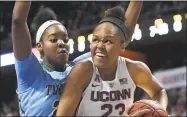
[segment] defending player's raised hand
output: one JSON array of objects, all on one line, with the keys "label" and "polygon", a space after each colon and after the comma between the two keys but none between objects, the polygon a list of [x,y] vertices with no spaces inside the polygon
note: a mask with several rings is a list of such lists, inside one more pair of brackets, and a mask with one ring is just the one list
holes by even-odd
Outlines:
[{"label": "defending player's raised hand", "polygon": [[143,3],[143,1],[135,1],[131,0],[129,4],[126,12],[125,13],[125,17],[124,15],[125,22],[124,22],[127,29],[126,32],[127,37],[127,41],[125,45],[127,46],[131,41],[130,41],[132,36],[134,32],[135,27],[139,18]]},{"label": "defending player's raised hand", "polygon": [[14,54],[16,58],[16,59],[21,60],[26,59],[24,58],[28,57],[31,52],[31,46],[32,48],[31,42],[31,38],[27,23],[27,18],[31,3],[32,2],[26,1],[16,1],[15,4],[13,11],[12,18],[12,36],[13,48]]}]

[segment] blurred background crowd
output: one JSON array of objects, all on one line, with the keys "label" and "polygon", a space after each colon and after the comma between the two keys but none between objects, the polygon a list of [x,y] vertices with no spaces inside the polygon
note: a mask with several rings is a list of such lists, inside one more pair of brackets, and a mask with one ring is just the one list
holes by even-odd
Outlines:
[{"label": "blurred background crowd", "polygon": [[[184,74],[186,74],[186,55],[185,57],[186,27],[187,16],[186,9],[186,2],[182,1],[145,1],[143,6],[139,20],[136,26],[132,41],[128,47],[125,56],[129,58],[142,61],[146,63],[154,74],[157,75],[160,80],[164,86],[167,90],[169,101],[168,108],[167,110],[170,115],[175,116],[186,116],[186,104],[187,106],[186,97],[186,84],[183,82],[186,82],[186,75],[180,75],[183,74],[183,70],[180,72],[182,66],[185,69]],[[41,4],[51,7],[56,13],[60,22],[61,22],[67,27],[71,40],[72,49],[70,59],[71,60],[80,55],[89,51],[89,42],[91,37],[91,33],[93,29],[103,16],[106,9],[120,4],[126,9],[128,5],[129,1],[109,1],[111,2],[103,1],[86,1],[78,2],[80,1],[69,2],[65,1],[51,2],[47,2],[41,1],[39,2],[34,2],[32,3],[28,18],[28,22],[29,26],[34,16]],[[0,86],[0,116],[19,116],[19,108],[18,99],[16,93],[16,76],[14,68],[14,64],[3,61],[4,59],[7,61],[13,60],[9,57],[8,57],[7,53],[11,54],[12,50],[11,33],[11,20],[14,3],[13,1],[0,1],[0,44],[1,64],[0,71],[1,69]],[[141,99],[145,98],[149,98],[141,89],[137,88],[135,95],[135,101]],[[169,75],[170,72],[175,73],[176,77]],[[33,51],[37,53],[34,49],[34,38],[33,41]],[[168,73],[167,79],[166,77],[165,72]],[[7,55],[7,59],[5,56],[3,59],[3,55]]]}]

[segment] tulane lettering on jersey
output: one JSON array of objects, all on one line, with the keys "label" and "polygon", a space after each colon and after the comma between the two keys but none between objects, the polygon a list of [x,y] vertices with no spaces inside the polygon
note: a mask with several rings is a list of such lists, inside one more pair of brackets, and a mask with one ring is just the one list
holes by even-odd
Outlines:
[{"label": "tulane lettering on jersey", "polygon": [[63,84],[48,84],[46,85],[47,93],[46,95],[61,95],[63,90],[64,86]]},{"label": "tulane lettering on jersey", "polygon": [[[125,108],[130,107],[133,103],[134,97],[134,93],[136,86],[130,76],[127,69],[125,61],[125,58],[119,56],[118,60],[118,64],[115,77],[114,80],[110,81],[103,81],[98,71],[97,67],[93,66],[94,71],[92,77],[92,78],[88,86],[84,92],[82,96],[82,99],[78,108],[77,113],[78,116],[118,116],[122,114],[125,110]],[[93,64],[93,62],[90,57],[88,60],[90,60]]]}]

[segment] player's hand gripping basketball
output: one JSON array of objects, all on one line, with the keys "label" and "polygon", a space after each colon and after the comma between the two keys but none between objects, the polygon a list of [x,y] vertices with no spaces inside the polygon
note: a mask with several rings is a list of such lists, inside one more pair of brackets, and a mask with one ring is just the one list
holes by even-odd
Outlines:
[{"label": "player's hand gripping basketball", "polygon": [[144,114],[150,111],[149,109],[145,109],[138,111],[132,115],[130,115],[128,114],[130,110],[133,106],[132,104],[132,106],[128,108],[123,112],[122,116],[129,117],[140,117]]}]

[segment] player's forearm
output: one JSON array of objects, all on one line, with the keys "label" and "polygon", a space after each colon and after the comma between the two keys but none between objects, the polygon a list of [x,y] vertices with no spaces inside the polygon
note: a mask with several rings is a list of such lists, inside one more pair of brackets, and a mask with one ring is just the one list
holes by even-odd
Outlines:
[{"label": "player's forearm", "polygon": [[[63,116],[73,116],[73,112],[70,106],[70,105],[63,104],[61,101],[58,106],[57,112],[56,115],[57,117],[60,116],[58,117]],[[67,106],[64,106],[65,105]]]},{"label": "player's forearm", "polygon": [[68,96],[62,95],[61,99],[59,103],[57,111],[56,116],[73,116],[73,115],[75,112],[77,106],[79,102],[79,98],[76,97],[76,95],[73,95],[69,96],[71,95]]},{"label": "player's forearm", "polygon": [[16,1],[15,4],[13,11],[12,18],[13,24],[15,22],[22,21],[22,22],[27,20],[28,13],[30,8],[31,2],[29,1]]},{"label": "player's forearm", "polygon": [[162,90],[155,94],[155,96],[151,99],[156,100],[163,106],[165,110],[167,109],[168,101],[167,93],[166,93],[165,89],[162,89]]},{"label": "player's forearm", "polygon": [[137,1],[131,0],[128,6],[127,10],[125,14],[125,24],[127,28],[127,34],[128,38],[132,38],[131,37],[134,31],[134,29],[140,15],[140,13],[143,3],[143,1]]},{"label": "player's forearm", "polygon": [[19,60],[24,60],[31,52],[31,47],[32,49],[31,42],[31,38],[28,27],[27,22],[27,18],[30,7],[31,2],[22,1],[16,1],[15,4],[13,11],[12,18],[12,37],[13,49],[15,57]]}]

